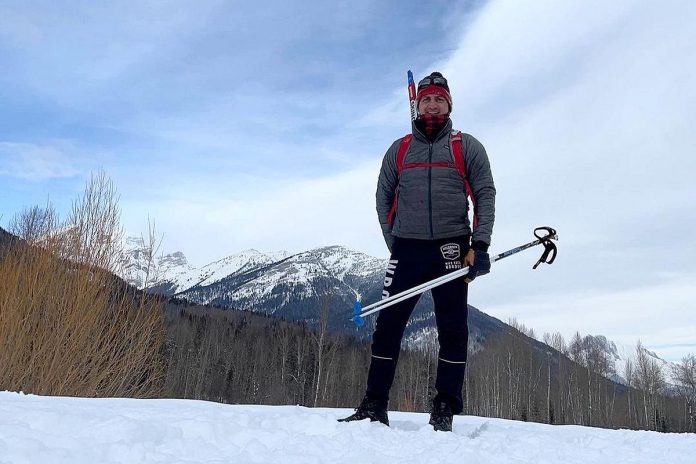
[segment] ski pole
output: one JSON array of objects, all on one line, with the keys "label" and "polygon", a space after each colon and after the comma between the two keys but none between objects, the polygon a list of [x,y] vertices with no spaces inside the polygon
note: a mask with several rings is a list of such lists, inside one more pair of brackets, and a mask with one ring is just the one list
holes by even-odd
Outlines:
[{"label": "ski pole", "polygon": [[[362,308],[361,315],[365,315],[365,312],[375,307],[384,305],[404,295],[421,293],[440,284],[450,281],[458,276],[468,274],[468,267],[444,275],[392,296]],[[491,258],[491,263],[512,255],[552,239],[558,240],[557,234],[554,229],[546,227],[538,227],[534,233],[538,240],[533,241],[502,253]],[[551,252],[546,250],[539,262],[534,265],[535,270],[540,262],[546,262],[547,254]],[[542,237],[537,234],[537,230],[545,230],[549,235]],[[551,264],[555,258],[555,250],[554,255],[547,263]],[[548,247],[555,247],[555,245],[550,241]]]},{"label": "ski pole", "polygon": [[[363,308],[359,300],[354,303],[353,310],[353,316],[351,319],[359,328],[364,325],[364,317],[374,313],[445,283],[465,275],[469,272],[469,267],[465,267],[414,287],[374,303]],[[491,258],[491,263],[493,263],[532,247],[540,244],[544,245],[545,249],[541,257],[533,267],[535,270],[541,262],[551,264],[555,260],[557,249],[552,240],[558,240],[558,236],[555,230],[549,227],[539,227],[534,230],[534,234],[537,239],[533,241],[501,253]],[[539,235],[537,231],[543,231],[548,234],[544,236]]]}]

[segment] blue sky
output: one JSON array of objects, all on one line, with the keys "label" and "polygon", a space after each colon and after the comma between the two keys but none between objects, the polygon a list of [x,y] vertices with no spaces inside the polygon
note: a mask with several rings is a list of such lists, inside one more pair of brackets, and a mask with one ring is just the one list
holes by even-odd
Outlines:
[{"label": "blue sky", "polygon": [[[43,202],[49,194],[57,207],[67,206],[89,172],[101,166],[113,177],[123,195],[125,225],[137,233],[153,204],[137,205],[144,198],[166,201],[194,201],[205,210],[211,197],[224,203],[232,194],[244,202],[258,185],[314,178],[341,172],[374,158],[376,143],[385,144],[379,130],[349,129],[374,105],[403,85],[405,69],[428,66],[433,58],[444,58],[454,47],[476,2],[334,2],[272,3],[262,9],[245,2],[188,2],[18,2],[4,3],[0,28],[0,67],[11,71],[0,76],[2,172],[10,186],[3,198],[3,213],[8,216],[23,206]],[[202,263],[242,247],[259,245],[233,239],[226,248],[199,249],[189,246],[195,237],[187,236],[173,245],[189,248],[192,261]],[[278,243],[267,243],[267,247],[305,248],[312,242],[286,243],[278,236]],[[152,216],[164,224],[173,210],[165,205]],[[408,119],[399,121],[391,139],[408,129]]]},{"label": "blue sky", "polygon": [[298,251],[335,243],[386,258],[374,208],[375,183],[381,158],[392,141],[410,130],[404,73],[412,68],[417,77],[438,69],[449,78],[453,96],[455,126],[479,138],[489,152],[498,190],[497,215],[492,251],[502,251],[527,241],[534,226],[550,224],[560,230],[560,255],[555,267],[531,272],[532,254],[502,262],[471,291],[471,303],[504,320],[514,317],[537,330],[602,334],[628,346],[639,339],[669,360],[696,351],[696,278],[694,158],[696,110],[696,7],[691,2],[573,1],[508,2],[504,1],[357,1],[345,2],[266,2],[262,8],[247,2],[0,2],[0,226],[22,208],[51,200],[60,211],[66,211],[92,171],[104,168],[120,191],[124,225],[129,234],[145,233],[149,216],[163,236],[163,251],[181,250],[197,266],[245,249]]}]

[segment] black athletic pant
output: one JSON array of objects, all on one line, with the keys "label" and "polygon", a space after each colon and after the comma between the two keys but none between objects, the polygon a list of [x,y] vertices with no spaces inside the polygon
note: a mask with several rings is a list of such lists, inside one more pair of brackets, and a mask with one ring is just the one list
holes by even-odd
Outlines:
[{"label": "black athletic pant", "polygon": [[[456,415],[463,411],[462,391],[467,355],[468,335],[467,314],[467,285],[462,277],[431,289],[438,332],[439,350],[436,385],[437,395],[434,401],[447,401]],[[423,240],[396,238],[384,282],[383,299],[463,267],[463,260],[469,248],[469,236],[438,240]],[[367,397],[387,403],[394,377],[404,330],[418,299],[418,295],[380,311],[373,336],[372,355],[367,384]]]}]

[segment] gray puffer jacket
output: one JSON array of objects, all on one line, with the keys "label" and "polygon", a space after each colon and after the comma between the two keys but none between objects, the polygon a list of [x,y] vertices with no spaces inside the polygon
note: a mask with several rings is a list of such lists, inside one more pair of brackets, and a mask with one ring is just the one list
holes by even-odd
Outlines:
[{"label": "gray puffer jacket", "polygon": [[[472,247],[486,250],[490,246],[495,213],[495,188],[488,158],[483,145],[470,134],[461,134],[467,177],[472,191],[475,208],[476,226],[472,233],[468,212],[469,208],[464,181],[455,167],[450,139],[452,124],[451,119],[440,132],[432,143],[413,125],[413,137],[404,160],[404,165],[446,163],[446,166],[420,166],[403,169],[399,180],[397,169],[397,155],[402,138],[396,140],[385,154],[379,176],[376,194],[376,208],[386,243],[391,252],[394,237],[432,240],[467,235],[472,235]],[[394,201],[397,195],[397,208],[390,224],[388,220]]]}]

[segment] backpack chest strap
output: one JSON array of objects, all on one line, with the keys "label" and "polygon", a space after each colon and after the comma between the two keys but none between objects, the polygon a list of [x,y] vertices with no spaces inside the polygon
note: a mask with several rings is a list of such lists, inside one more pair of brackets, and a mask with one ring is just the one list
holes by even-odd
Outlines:
[{"label": "backpack chest strap", "polygon": [[[460,131],[452,130],[450,137],[450,144],[454,167],[462,178],[464,182],[466,193],[472,200],[474,208],[474,228],[477,223],[476,206],[471,188],[467,178],[462,136]],[[411,168],[434,167],[451,167],[451,164],[446,162],[432,163],[405,163],[406,156],[413,138],[413,134],[406,134],[400,143],[396,158],[397,176],[399,179],[403,170]],[[392,224],[397,209],[398,189],[398,184],[391,210],[388,215],[388,223]]]},{"label": "backpack chest strap", "polygon": [[[406,163],[405,161],[411,142],[413,138],[413,134],[409,134],[403,137],[398,150],[396,160],[397,172],[397,176],[400,177],[403,170],[405,169],[423,167],[451,167],[452,165],[446,162],[430,163]],[[459,174],[468,186],[461,132],[453,130],[450,137],[450,141],[453,163]]]}]

